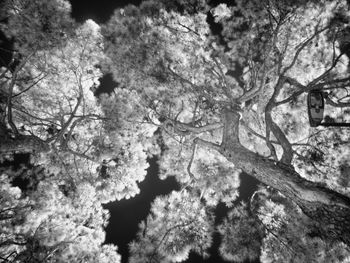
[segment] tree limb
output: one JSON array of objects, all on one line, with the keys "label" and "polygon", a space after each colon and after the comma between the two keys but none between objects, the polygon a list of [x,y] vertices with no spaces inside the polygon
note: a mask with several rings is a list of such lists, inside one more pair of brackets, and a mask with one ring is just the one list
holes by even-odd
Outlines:
[{"label": "tree limb", "polygon": [[56,138],[53,138],[49,140],[50,143],[53,139],[56,143],[58,140],[62,141],[63,136],[69,126],[73,120],[80,105],[83,99],[83,93],[82,89],[81,84],[79,84],[80,88],[80,92],[79,97],[78,96],[77,102],[73,111],[70,115],[69,119],[63,124],[61,129],[59,133],[57,134]]},{"label": "tree limb", "polygon": [[332,100],[327,96],[326,98],[325,96],[325,103],[331,105],[331,106],[341,108],[346,107],[350,107],[350,102],[335,102]]},{"label": "tree limb", "polygon": [[321,33],[330,28],[327,26],[319,30],[316,29],[316,30],[313,35],[306,40],[297,47],[297,50],[295,54],[291,63],[282,70],[282,74],[280,75],[286,75],[286,74],[295,64],[299,56],[299,55],[304,48],[309,44],[310,44],[313,39]]},{"label": "tree limb", "polygon": [[241,116],[240,115],[237,111],[234,111],[230,109],[225,109],[223,114],[224,124],[223,135],[222,142],[222,146],[227,147],[231,147],[235,145],[240,144],[239,137],[239,121]]},{"label": "tree limb", "polygon": [[[289,141],[286,136],[281,129],[273,120],[271,114],[272,110],[276,105],[275,101],[284,83],[285,79],[286,78],[280,77],[275,87],[274,92],[272,96],[266,106],[265,111],[265,115],[266,135],[268,140],[269,138],[270,131],[272,131],[277,140],[280,144],[283,150],[283,153],[281,158],[281,162],[286,163],[284,164],[290,165],[293,158],[293,150],[291,145]],[[270,148],[272,145],[273,144],[268,145],[269,149],[271,150]],[[274,148],[272,148],[272,154],[274,153]],[[275,158],[277,157],[276,155]]]}]

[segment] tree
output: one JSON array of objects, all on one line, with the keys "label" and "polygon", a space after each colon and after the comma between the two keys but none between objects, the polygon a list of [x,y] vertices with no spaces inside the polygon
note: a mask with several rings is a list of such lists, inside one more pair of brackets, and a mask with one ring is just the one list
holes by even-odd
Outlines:
[{"label": "tree", "polygon": [[[106,54],[109,58],[108,69],[112,71],[116,80],[128,89],[136,92],[144,108],[145,118],[162,130],[164,147],[161,166],[164,173],[176,175],[187,188],[195,189],[195,184],[184,178],[192,176],[191,168],[197,148],[210,149],[223,156],[238,169],[250,174],[265,185],[273,188],[297,205],[319,231],[316,236],[325,242],[341,242],[350,245],[349,215],[350,209],[348,189],[332,178],[339,177],[330,169],[337,169],[329,157],[321,160],[323,166],[330,167],[325,173],[304,153],[319,152],[326,154],[312,139],[342,132],[309,128],[304,108],[306,92],[315,89],[331,92],[335,99],[343,99],[343,106],[349,106],[347,91],[349,79],[342,38],[349,24],[346,1],[293,2],[289,1],[236,1],[233,7],[222,5],[210,10],[216,21],[222,25],[223,43],[211,35],[206,15],[199,10],[190,16],[185,7],[182,13],[155,2],[144,2],[139,8],[132,6],[117,11],[102,31],[106,42]],[[338,154],[332,157],[342,163],[350,158]],[[314,179],[320,171],[324,174],[318,180]],[[306,166],[300,163],[308,164],[309,173],[305,173]],[[342,141],[345,137],[338,134],[338,140]]]},{"label": "tree", "polygon": [[[50,173],[55,174],[69,185],[79,184],[80,180],[87,180],[98,187],[101,201],[106,202],[132,196],[139,192],[136,182],[144,179],[148,165],[146,161],[148,148],[152,147],[151,143],[147,141],[147,131],[154,127],[143,127],[139,129],[130,126],[124,127],[122,123],[123,118],[120,114],[122,105],[126,106],[127,98],[133,95],[126,92],[119,92],[114,99],[106,98],[100,102],[94,97],[91,87],[98,85],[98,80],[102,75],[99,65],[104,56],[102,38],[99,32],[99,26],[91,20],[87,20],[83,25],[77,26],[69,41],[27,53],[21,51],[26,55],[13,72],[3,70],[3,91],[7,101],[3,115],[3,120],[11,129],[11,133],[3,131],[5,139],[0,148],[0,152],[6,154],[16,152],[35,152],[32,157],[35,163],[46,167]],[[96,172],[104,169],[104,174]],[[51,37],[50,33],[47,38]]]},{"label": "tree", "polygon": [[208,256],[206,251],[211,245],[212,241],[211,237],[213,229],[213,217],[203,204],[202,205],[198,197],[192,196],[187,190],[180,192],[173,192],[169,195],[165,197],[159,197],[154,201],[150,214],[145,221],[140,224],[140,229],[137,237],[137,241],[130,244],[130,250],[132,254],[130,262],[180,262],[186,259],[192,249],[204,257]]},{"label": "tree", "polygon": [[223,237],[222,243],[220,247],[220,253],[225,260],[230,261],[239,262],[243,262],[247,259],[252,260],[256,259],[260,253],[261,242],[263,234],[261,227],[258,220],[251,215],[247,209],[246,204],[242,203],[232,210],[222,224],[218,228],[220,233]]},{"label": "tree", "polygon": [[39,0],[32,1],[4,0],[2,6],[2,15],[3,21],[7,19],[7,23],[1,24],[1,29],[6,34],[8,38],[16,38],[16,51],[22,55],[39,50],[49,49],[65,42],[72,35],[76,25],[70,15],[70,6],[69,2],[62,0],[56,0],[48,2]]},{"label": "tree", "polygon": [[[349,251],[347,246],[343,243],[336,242],[330,243],[318,237],[317,228],[315,230],[312,220],[303,214],[300,208],[299,208],[275,190],[261,189],[253,196],[253,204],[250,208],[257,217],[256,220],[265,231],[261,252],[261,261],[266,262],[345,262],[349,260]],[[263,202],[263,206],[258,205]]]},{"label": "tree", "polygon": [[103,245],[105,234],[103,228],[106,224],[108,216],[107,211],[103,209],[97,197],[94,187],[86,183],[80,183],[74,193],[67,194],[60,185],[54,184],[50,176],[40,182],[33,191],[25,194],[17,187],[11,186],[11,177],[15,172],[8,169],[1,174],[1,227],[0,257],[5,262],[81,262],[81,260],[88,262],[119,262],[120,257],[116,252],[116,247],[109,245]]},{"label": "tree", "polygon": [[[122,115],[107,117],[102,110],[119,109],[105,99],[101,103],[94,97],[91,87],[98,85],[98,80],[102,75],[99,64],[103,56],[103,45],[99,27],[96,23],[90,20],[81,25],[74,24],[69,17],[69,4],[65,1],[55,1],[48,4],[44,1],[29,1],[25,2],[7,1],[5,6],[9,15],[7,24],[3,28],[9,37],[14,37],[16,41],[15,61],[6,68],[1,68],[1,123],[0,132],[2,139],[0,146],[1,160],[10,160],[14,154],[23,153],[30,154],[31,164],[44,170],[44,176],[33,175],[29,180],[34,189],[11,196],[11,190],[16,194],[20,190],[13,186],[14,180],[23,176],[13,172],[10,168],[1,172],[4,198],[9,194],[9,201],[5,200],[1,204],[2,221],[1,259],[10,262],[83,262],[118,262],[120,259],[115,246],[104,245],[104,227],[107,221],[106,211],[102,209],[102,204],[111,200],[133,197],[138,191],[137,181],[144,179],[148,165],[146,161],[148,149],[152,149],[152,143],[147,140],[147,129],[127,126],[121,131]],[[125,98],[131,94],[121,94],[120,98],[126,106]],[[30,206],[23,205],[27,200]]]},{"label": "tree", "polygon": [[[319,261],[345,260],[349,257],[350,233],[350,208],[349,185],[346,180],[349,163],[346,131],[309,127],[304,105],[307,92],[315,89],[328,92],[327,103],[335,108],[350,106],[348,93],[349,77],[346,53],[349,17],[346,1],[246,1],[236,0],[234,6],[221,5],[212,8],[201,1],[182,2],[146,1],[138,7],[132,5],[116,10],[109,22],[101,27],[90,19],[80,26],[69,19],[69,6],[66,1],[57,0],[49,3],[37,1],[5,1],[8,22],[2,29],[16,41],[16,55],[12,66],[1,69],[0,155],[2,159],[9,159],[15,153],[29,153],[34,166],[45,169],[44,175],[35,177],[33,191],[25,191],[22,196],[13,181],[16,176],[8,171],[2,172],[5,220],[0,223],[4,231],[1,256],[9,261],[33,260],[58,262],[77,261],[80,257],[89,262],[106,262],[119,259],[114,246],[102,246],[106,214],[100,203],[132,197],[139,192],[137,184],[145,178],[148,156],[159,155],[161,177],[174,176],[182,186],[181,190],[155,200],[149,217],[142,223],[136,241],[130,244],[131,261],[168,262],[183,261],[192,250],[205,257],[212,242],[211,237],[214,230],[213,210],[220,201],[232,208],[228,216],[216,229],[224,236],[219,250],[225,259],[242,261],[253,255],[269,262],[287,258],[307,262],[316,257]],[[262,185],[247,204],[234,206],[238,193],[240,171],[254,176]],[[95,99],[93,92],[102,74],[110,72],[119,84],[110,95],[104,94]],[[223,27],[219,37],[211,33],[208,15]],[[32,210],[28,211],[22,203],[28,201]],[[339,112],[329,112],[330,117],[339,117]],[[14,216],[13,209],[20,211]],[[23,34],[33,31],[33,35]]]}]

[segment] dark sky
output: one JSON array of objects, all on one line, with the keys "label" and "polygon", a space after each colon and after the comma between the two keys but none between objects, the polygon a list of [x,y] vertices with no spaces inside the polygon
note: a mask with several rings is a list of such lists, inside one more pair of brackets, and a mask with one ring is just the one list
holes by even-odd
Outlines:
[{"label": "dark sky", "polygon": [[[171,178],[163,181],[158,178],[158,166],[155,158],[149,160],[150,166],[145,180],[139,184],[141,193],[134,198],[110,203],[104,206],[109,210],[111,215],[109,224],[106,229],[106,243],[115,243],[118,247],[118,251],[122,256],[122,262],[127,263],[128,259],[128,244],[135,238],[139,223],[147,217],[151,203],[158,195],[163,195],[179,188],[175,180]],[[93,1],[75,0],[70,0],[72,7],[72,15],[77,21],[82,22],[87,19],[92,19],[98,23],[105,23],[113,13],[116,8],[131,4],[137,5],[141,3],[141,0],[130,0],[126,1],[112,0],[97,0]],[[186,263],[218,263],[225,262],[218,256],[218,249],[220,238],[218,234],[215,234],[213,247],[210,250],[211,257],[205,260],[192,252]],[[248,175],[244,174],[241,178],[240,196],[238,201],[248,199],[256,188],[257,184],[256,180]],[[116,85],[109,74],[101,79],[101,86],[98,91],[107,92],[112,90]],[[219,204],[216,210],[216,223],[219,223],[226,214],[228,210],[224,204]],[[212,25],[212,30],[219,31],[220,27]],[[213,4],[217,4],[221,1],[212,1]],[[212,18],[207,21],[212,23]]]},{"label": "dark sky", "polygon": [[139,184],[141,191],[136,197],[129,199],[109,203],[104,207],[110,210],[111,215],[110,222],[106,229],[107,234],[106,237],[106,243],[113,243],[117,245],[119,253],[123,256],[122,263],[127,262],[128,250],[128,245],[135,237],[138,228],[138,224],[147,217],[151,206],[151,202],[159,195],[165,195],[174,190],[180,189],[174,178],[170,178],[166,180],[160,180],[158,176],[158,166],[156,157],[149,160],[150,166],[147,171],[147,175],[145,180]]},{"label": "dark sky", "polygon": [[113,13],[115,9],[119,7],[123,7],[129,4],[139,5],[143,0],[87,0],[89,1],[83,0],[70,0],[72,7],[72,16],[78,21],[83,21],[90,18],[91,19],[98,23],[102,23],[106,22]]}]

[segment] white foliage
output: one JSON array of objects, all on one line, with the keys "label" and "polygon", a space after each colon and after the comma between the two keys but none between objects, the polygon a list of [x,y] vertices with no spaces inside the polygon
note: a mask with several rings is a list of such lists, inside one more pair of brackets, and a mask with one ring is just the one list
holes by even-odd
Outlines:
[{"label": "white foliage", "polygon": [[232,15],[232,11],[228,8],[226,4],[219,4],[219,5],[211,10],[212,15],[213,14],[216,23],[227,17],[230,17]]},{"label": "white foliage", "polygon": [[187,258],[191,250],[204,256],[206,255],[205,250],[211,246],[212,240],[213,222],[212,219],[199,199],[191,195],[187,191],[177,192],[174,191],[168,196],[156,198],[151,208],[151,214],[147,217],[146,222],[141,223],[137,240],[130,244],[131,257],[130,262],[140,262],[150,260],[157,258],[162,260],[162,262],[181,262]]}]

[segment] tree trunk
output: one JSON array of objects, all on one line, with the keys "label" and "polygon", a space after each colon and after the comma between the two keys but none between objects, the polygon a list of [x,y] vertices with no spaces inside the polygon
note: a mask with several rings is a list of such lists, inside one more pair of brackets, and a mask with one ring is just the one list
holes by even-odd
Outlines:
[{"label": "tree trunk", "polygon": [[15,138],[4,137],[1,139],[0,146],[0,154],[9,153],[14,153],[19,152],[23,153],[36,152],[45,152],[49,150],[49,145],[35,136],[25,135],[21,135]]},{"label": "tree trunk", "polygon": [[318,183],[308,181],[299,175],[293,168],[273,161],[248,150],[239,143],[238,128],[240,115],[236,112],[228,111],[225,114],[225,121],[223,141],[219,151],[222,154],[238,168],[251,175],[261,182],[274,188],[293,201],[301,208],[303,212],[313,220],[319,230],[321,237],[333,241],[341,241],[350,246],[350,198],[333,191]]}]

